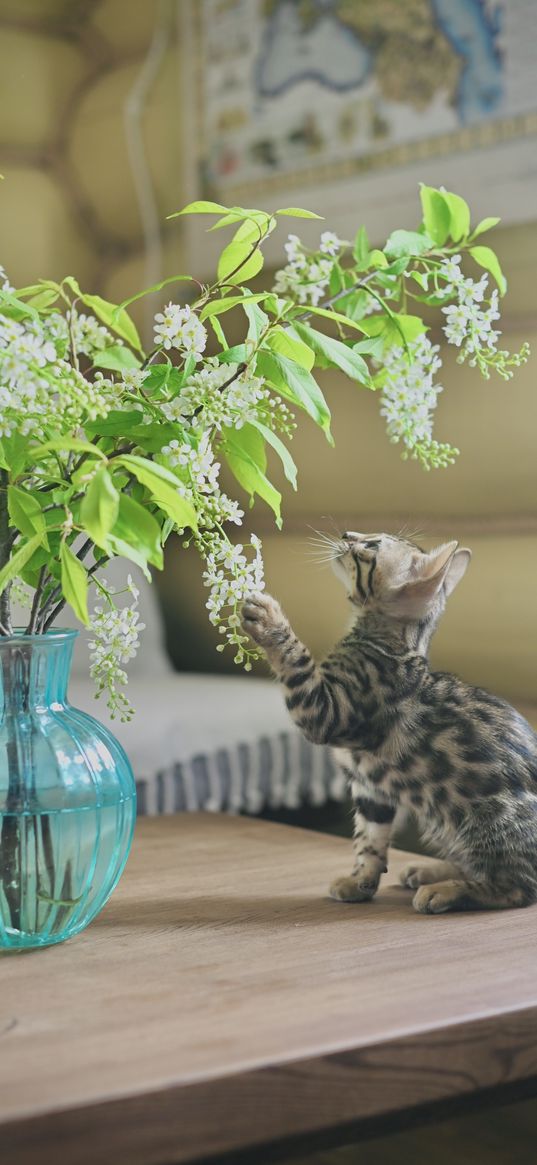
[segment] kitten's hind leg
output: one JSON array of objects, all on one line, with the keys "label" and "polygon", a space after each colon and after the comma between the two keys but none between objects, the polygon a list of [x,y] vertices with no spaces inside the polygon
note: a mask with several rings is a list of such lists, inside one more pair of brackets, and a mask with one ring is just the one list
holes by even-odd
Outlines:
[{"label": "kitten's hind leg", "polygon": [[391,805],[355,795],[354,834],[355,861],[351,875],[336,878],[330,887],[330,896],[338,901],[361,902],[370,900],[377,890],[381,875],[386,869],[387,853],[395,810]]},{"label": "kitten's hind leg", "polygon": [[399,876],[400,883],[405,887],[415,889],[423,885],[441,882],[448,879],[461,878],[460,870],[454,864],[447,861],[430,861],[426,864],[419,862],[410,863],[404,866]]},{"label": "kitten's hind leg", "polygon": [[436,914],[452,911],[522,908],[535,902],[535,892],[531,887],[515,886],[508,889],[484,885],[457,878],[426,885],[422,885],[414,896],[413,907],[418,913],[429,914]]}]

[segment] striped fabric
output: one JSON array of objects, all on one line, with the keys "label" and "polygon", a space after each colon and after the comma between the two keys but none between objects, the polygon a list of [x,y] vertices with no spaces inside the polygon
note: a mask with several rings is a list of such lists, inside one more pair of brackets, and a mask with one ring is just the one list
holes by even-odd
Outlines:
[{"label": "striped fabric", "polygon": [[158,773],[150,780],[137,780],[138,815],[159,815],[185,811],[244,812],[254,815],[265,809],[294,808],[304,804],[321,805],[330,800],[345,800],[345,779],[329,749],[310,744],[297,732],[290,730],[206,753],[199,753]]}]

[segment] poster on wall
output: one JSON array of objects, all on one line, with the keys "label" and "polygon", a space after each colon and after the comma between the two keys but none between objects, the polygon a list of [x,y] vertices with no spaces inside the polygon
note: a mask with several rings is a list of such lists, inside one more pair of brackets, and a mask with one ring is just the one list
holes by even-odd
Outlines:
[{"label": "poster on wall", "polygon": [[499,212],[513,219],[534,216],[537,175],[536,0],[197,0],[191,5],[189,57],[195,94],[196,194],[244,205],[277,200],[280,193],[303,190],[327,211],[329,202],[345,212],[343,189],[361,191],[374,208],[378,199],[387,200],[386,175],[396,202],[405,188],[397,176],[407,174],[415,191],[415,176],[441,183],[447,171],[470,197],[477,180],[475,154],[482,154],[481,172],[490,206],[490,180],[516,182],[517,192],[505,190]]}]

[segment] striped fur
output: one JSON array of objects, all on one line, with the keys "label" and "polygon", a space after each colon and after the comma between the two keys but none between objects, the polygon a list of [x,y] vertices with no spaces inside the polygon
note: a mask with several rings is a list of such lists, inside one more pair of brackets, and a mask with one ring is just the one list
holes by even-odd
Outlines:
[{"label": "striped fur", "polygon": [[427,553],[408,541],[385,535],[345,534],[331,546],[334,565],[359,613],[353,628],[320,665],[293,632],[278,603],[267,594],[250,595],[243,608],[243,627],[262,648],[284,689],[289,713],[309,741],[334,746],[350,785],[355,808],[354,863],[351,874],[333,882],[331,896],[348,902],[372,899],[385,868],[392,824],[398,808],[414,811],[427,840],[433,842],[444,860],[435,866],[414,864],[405,871],[402,883],[416,890],[413,907],[424,914],[452,910],[525,906],[537,901],[537,737],[527,722],[508,703],[447,673],[430,671],[427,656],[430,640],[450,594],[468,567],[470,552],[451,542]]}]

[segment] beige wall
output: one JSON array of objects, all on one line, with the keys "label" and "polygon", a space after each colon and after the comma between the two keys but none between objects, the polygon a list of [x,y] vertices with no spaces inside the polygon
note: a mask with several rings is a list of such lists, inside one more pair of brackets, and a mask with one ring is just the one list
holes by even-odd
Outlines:
[{"label": "beige wall", "polygon": [[[82,284],[117,301],[143,286],[150,277],[135,176],[153,191],[162,251],[151,254],[155,280],[183,269],[182,229],[164,216],[184,202],[185,169],[180,116],[180,68],[173,0],[111,0],[74,4],[69,0],[3,0],[0,9],[0,141],[2,261],[15,284],[73,273]],[[422,531],[427,542],[454,536],[474,551],[471,569],[452,601],[434,645],[434,661],[523,702],[537,701],[537,602],[536,420],[535,359],[509,383],[481,381],[476,371],[458,367],[446,353],[443,395],[437,411],[437,437],[460,446],[461,456],[457,466],[425,475],[415,464],[401,462],[398,449],[388,445],[374,394],[353,387],[336,374],[324,374],[323,383],[333,412],[336,449],[332,451],[313,427],[302,421],[293,448],[299,467],[299,492],[295,496],[284,482],[285,532],[278,535],[261,503],[252,514],[251,527],[264,535],[268,584],[281,599],[302,635],[318,653],[324,651],[345,626],[349,614],[341,590],[330,574],[311,565],[307,552],[308,525],[329,529],[331,522],[396,530],[405,523]],[[166,574],[159,584],[166,606],[176,659],[188,666],[222,667],[224,658],[214,653],[196,556],[171,548]],[[503,325],[506,346],[516,348],[527,337],[537,347],[535,272],[537,268],[537,223],[498,230],[496,241],[510,284]],[[127,148],[126,105],[145,78],[146,86],[134,158]],[[490,191],[490,213],[494,213],[494,190]],[[154,67],[147,64],[152,43]],[[386,222],[386,233],[398,224]]]},{"label": "beige wall", "polygon": [[[136,181],[149,188],[151,209],[161,227],[162,262],[151,283],[182,267],[181,229],[165,221],[166,215],[182,204],[182,149],[175,0],[105,0],[74,3],[70,0],[4,0],[0,7],[0,171],[6,180],[1,184],[2,262],[15,285],[34,281],[37,276],[56,278],[72,273],[82,285],[118,300],[147,285],[147,257]],[[128,118],[129,104],[143,85],[142,109],[139,119]],[[134,154],[129,150],[126,121],[136,137]]]}]

